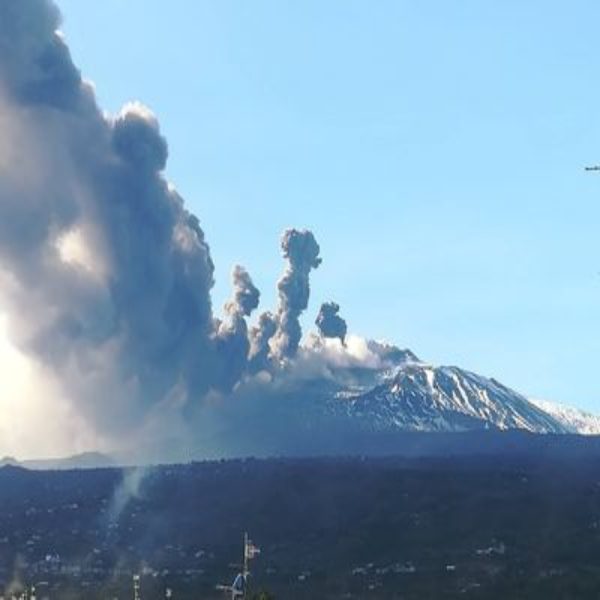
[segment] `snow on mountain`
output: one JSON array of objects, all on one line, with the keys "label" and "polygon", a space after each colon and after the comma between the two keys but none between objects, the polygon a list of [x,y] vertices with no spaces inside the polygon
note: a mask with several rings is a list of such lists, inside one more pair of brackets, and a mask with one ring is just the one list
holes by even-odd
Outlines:
[{"label": "snow on mountain", "polygon": [[[580,427],[591,428],[590,421],[570,411],[567,417],[533,403],[522,395],[504,386],[494,379],[483,377],[456,367],[434,367],[417,361],[406,361],[381,377],[380,382],[370,389],[352,393],[348,390],[342,390],[335,396],[334,411],[361,422],[363,426],[373,430],[462,431],[477,429],[520,429],[538,433],[565,433],[580,432]],[[600,428],[600,417],[594,425]]]},{"label": "snow on mountain", "polygon": [[384,342],[349,336],[345,343],[313,337],[296,374],[290,381],[297,383],[291,394],[298,402],[288,402],[287,406],[293,408],[293,423],[309,423],[317,429],[320,419],[329,426],[334,422],[336,427],[373,432],[415,431],[432,432],[456,432],[474,430],[520,430],[535,433],[569,434],[600,434],[600,418],[576,409],[529,399],[497,381],[454,366],[433,366],[422,361],[412,352]]},{"label": "snow on mountain", "polygon": [[530,398],[529,401],[536,406],[550,415],[559,422],[572,433],[577,433],[585,435],[600,435],[600,416],[595,415],[575,408],[543,400]]}]

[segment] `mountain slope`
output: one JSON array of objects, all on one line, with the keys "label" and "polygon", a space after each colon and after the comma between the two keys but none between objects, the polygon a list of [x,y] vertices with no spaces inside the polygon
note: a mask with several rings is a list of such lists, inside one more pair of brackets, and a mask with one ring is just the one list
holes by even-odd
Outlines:
[{"label": "mountain slope", "polygon": [[578,409],[538,399],[530,399],[531,403],[552,416],[555,420],[559,421],[569,432],[585,435],[600,435],[600,417]]},{"label": "mountain slope", "polygon": [[399,366],[391,373],[383,377],[381,382],[370,390],[352,394],[343,391],[337,394],[334,409],[338,413],[362,422],[366,428],[374,430],[443,431],[464,431],[476,429],[521,429],[536,433],[559,433],[580,432],[573,420],[569,422],[533,403],[520,394],[504,386],[498,382],[455,367],[434,367],[418,362],[408,362]]},{"label": "mountain slope", "polygon": [[115,462],[110,456],[97,452],[85,452],[80,454],[62,458],[46,459],[35,459],[19,461],[12,457],[5,457],[0,460],[0,467],[6,466],[19,467],[31,470],[59,470],[82,469],[107,468],[115,466]]}]

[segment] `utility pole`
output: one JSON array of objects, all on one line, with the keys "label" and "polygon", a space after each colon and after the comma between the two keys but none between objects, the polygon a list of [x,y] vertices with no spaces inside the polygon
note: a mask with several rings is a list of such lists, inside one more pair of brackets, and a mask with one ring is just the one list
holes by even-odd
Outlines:
[{"label": "utility pole", "polygon": [[249,569],[248,543],[249,541],[247,531],[244,534],[244,545],[243,568],[243,574],[244,580],[248,581]]},{"label": "utility pole", "polygon": [[246,600],[248,597],[248,584],[250,573],[250,561],[260,554],[260,550],[249,538],[246,531],[244,535],[242,570],[238,573],[231,586],[221,585],[217,585],[215,589],[227,592],[230,596],[231,600]]},{"label": "utility pole", "polygon": [[133,600],[141,600],[140,585],[140,577],[138,574],[134,574],[136,575],[133,575],[133,591],[134,593]]}]

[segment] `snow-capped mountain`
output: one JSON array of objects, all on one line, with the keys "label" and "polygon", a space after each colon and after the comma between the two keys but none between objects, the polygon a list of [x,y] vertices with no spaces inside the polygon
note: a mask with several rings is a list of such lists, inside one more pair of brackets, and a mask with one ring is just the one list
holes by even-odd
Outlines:
[{"label": "snow-capped mountain", "polygon": [[531,403],[552,416],[556,420],[560,422],[569,432],[585,435],[600,435],[600,416],[595,415],[585,411],[555,403],[543,400],[535,399],[529,399]]},{"label": "snow-capped mountain", "polygon": [[281,365],[282,376],[269,379],[260,375],[238,390],[235,402],[213,402],[205,407],[206,430],[195,431],[203,457],[350,455],[384,455],[399,454],[426,456],[452,453],[509,452],[573,452],[589,443],[600,452],[600,438],[587,440],[567,434],[599,432],[600,418],[583,415],[577,411],[557,411],[530,401],[524,396],[493,379],[453,366],[436,367],[421,361],[411,352],[382,343],[350,338],[345,343],[316,340],[295,362]]},{"label": "snow-capped mountain", "polygon": [[381,374],[378,382],[370,388],[339,390],[331,404],[334,412],[349,418],[371,431],[464,431],[482,429],[519,429],[537,433],[572,433],[591,434],[600,433],[600,418],[577,410],[530,400],[492,378],[487,378],[456,367],[434,367],[416,360],[409,360],[395,366],[392,370]]}]

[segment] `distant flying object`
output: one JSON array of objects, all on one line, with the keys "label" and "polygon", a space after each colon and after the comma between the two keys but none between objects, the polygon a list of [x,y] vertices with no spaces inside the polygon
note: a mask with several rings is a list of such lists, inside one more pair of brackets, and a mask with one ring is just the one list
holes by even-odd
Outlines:
[{"label": "distant flying object", "polygon": [[585,167],[585,171],[600,171],[600,165],[596,165],[592,166],[587,166]]}]

